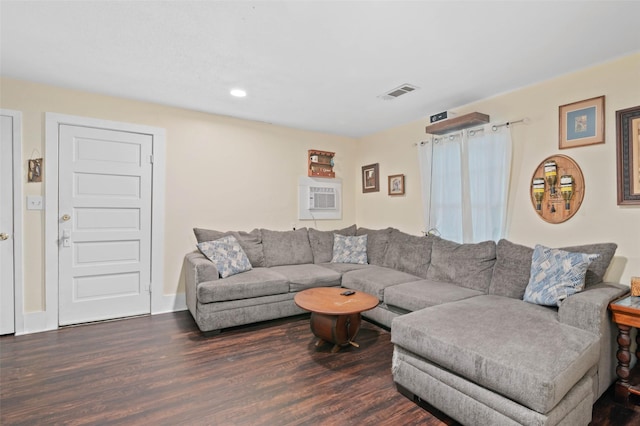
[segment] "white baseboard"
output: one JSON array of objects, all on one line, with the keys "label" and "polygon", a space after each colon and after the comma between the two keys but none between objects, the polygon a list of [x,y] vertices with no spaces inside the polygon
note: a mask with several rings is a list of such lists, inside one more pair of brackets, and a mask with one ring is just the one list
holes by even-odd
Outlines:
[{"label": "white baseboard", "polygon": [[42,332],[54,330],[58,328],[47,324],[48,320],[46,311],[40,311],[38,312],[25,313],[22,315],[23,323],[23,330],[15,329],[15,335],[17,336],[27,334]]},{"label": "white baseboard", "polygon": [[172,312],[182,311],[187,309],[185,293],[177,293],[179,294],[162,295],[162,297],[155,301],[154,305],[152,309],[152,315],[165,313]]},{"label": "white baseboard", "polygon": [[[16,336],[53,330],[59,328],[54,324],[47,324],[48,319],[46,311],[38,311],[40,312],[23,313],[23,329],[16,328],[15,333]],[[152,312],[153,315],[187,310],[185,293],[177,293],[179,294],[164,295],[160,298],[158,298]]]}]

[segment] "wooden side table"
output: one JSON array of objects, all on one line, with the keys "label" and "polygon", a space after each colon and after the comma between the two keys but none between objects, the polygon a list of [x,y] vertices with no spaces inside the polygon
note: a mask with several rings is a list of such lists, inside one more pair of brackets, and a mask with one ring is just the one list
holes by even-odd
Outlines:
[{"label": "wooden side table", "polygon": [[[618,347],[617,355],[618,363],[616,370],[618,378],[615,387],[615,401],[627,403],[630,394],[640,395],[640,386],[636,383],[631,383],[630,376],[633,374],[629,367],[631,356],[629,349],[631,341],[630,332],[631,328],[635,327],[640,330],[640,297],[633,297],[628,295],[610,303],[609,308],[612,313],[613,321],[617,324],[619,331],[617,339]],[[637,348],[636,357],[640,360],[640,331],[636,337]],[[636,368],[640,368],[637,364]]]}]

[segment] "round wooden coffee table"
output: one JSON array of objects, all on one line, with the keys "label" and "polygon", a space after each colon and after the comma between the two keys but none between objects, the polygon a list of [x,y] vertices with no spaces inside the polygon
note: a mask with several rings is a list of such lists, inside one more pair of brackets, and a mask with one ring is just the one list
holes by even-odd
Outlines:
[{"label": "round wooden coffee table", "polygon": [[[295,303],[303,309],[311,311],[310,325],[312,333],[320,339],[316,343],[316,348],[326,342],[334,343],[331,353],[339,352],[341,346],[352,345],[359,348],[359,345],[353,341],[359,329],[361,321],[361,312],[372,309],[378,305],[379,301],[376,297],[363,292],[336,287],[321,287],[304,290],[296,294],[294,298]],[[352,295],[343,295],[344,292],[354,291]]]}]

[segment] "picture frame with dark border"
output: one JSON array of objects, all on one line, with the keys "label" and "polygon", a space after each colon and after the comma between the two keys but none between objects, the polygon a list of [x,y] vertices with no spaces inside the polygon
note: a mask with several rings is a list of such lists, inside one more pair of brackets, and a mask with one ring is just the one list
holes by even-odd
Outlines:
[{"label": "picture frame with dark border", "polygon": [[590,145],[605,143],[605,95],[559,106],[559,149],[565,149]]},{"label": "picture frame with dark border", "polygon": [[362,166],[362,193],[379,192],[379,163],[369,164],[371,165]]},{"label": "picture frame with dark border", "polygon": [[617,141],[616,151],[617,153],[617,205],[640,205],[640,106],[633,107],[616,111]]},{"label": "picture frame with dark border", "polygon": [[405,178],[404,174],[398,174],[396,175],[392,175],[388,176],[388,195],[392,196],[403,195],[405,194]]}]

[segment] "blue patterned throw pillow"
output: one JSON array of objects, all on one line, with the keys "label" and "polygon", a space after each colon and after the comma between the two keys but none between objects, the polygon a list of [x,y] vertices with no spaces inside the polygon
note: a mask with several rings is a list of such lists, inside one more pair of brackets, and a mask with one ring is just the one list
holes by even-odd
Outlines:
[{"label": "blue patterned throw pillow", "polygon": [[332,263],[344,263],[367,264],[367,235],[357,236],[345,236],[338,234],[334,234],[333,253]]},{"label": "blue patterned throw pillow", "polygon": [[569,296],[583,290],[585,285],[585,278],[587,269],[591,263],[598,258],[599,254],[589,254],[569,252],[557,249],[548,248],[540,245],[536,245],[532,257],[532,262],[529,282],[526,288],[523,300],[531,303],[548,306],[559,306],[561,302]]},{"label": "blue patterned throw pillow", "polygon": [[227,236],[217,240],[204,242],[197,244],[198,249],[209,259],[213,262],[220,275],[221,278],[225,278],[235,274],[251,270],[252,266],[247,256],[237,240],[234,236]]}]

